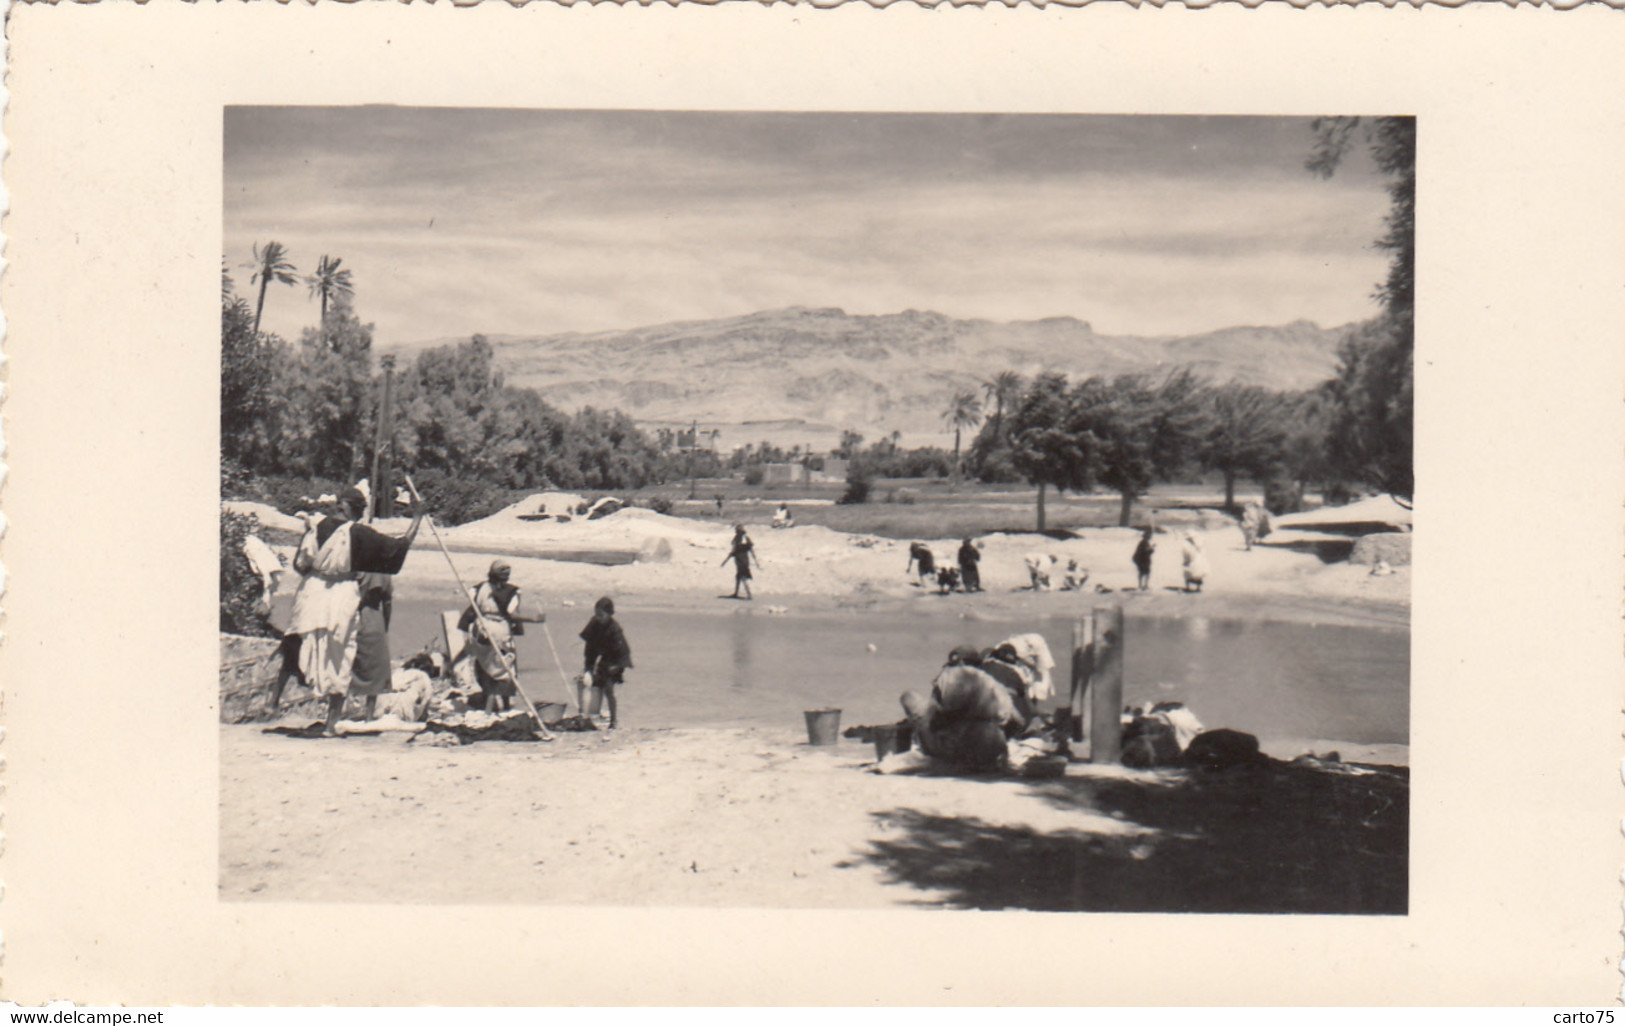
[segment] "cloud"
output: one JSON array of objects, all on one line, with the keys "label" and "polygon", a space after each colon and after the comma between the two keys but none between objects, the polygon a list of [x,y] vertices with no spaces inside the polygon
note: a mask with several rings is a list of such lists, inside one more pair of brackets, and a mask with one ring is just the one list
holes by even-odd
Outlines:
[{"label": "cloud", "polygon": [[[253,242],[276,238],[307,272],[321,254],[339,255],[354,272],[359,314],[377,323],[380,343],[469,334],[606,330],[800,304],[879,314],[911,308],[1003,320],[1074,314],[1111,333],[1167,334],[1307,318],[1329,325],[1368,316],[1385,260],[1371,248],[1387,205],[1379,180],[1356,167],[1327,183],[1301,171],[1310,136],[1302,119],[1136,118],[976,115],[912,116],[234,108],[227,118],[224,248],[231,263],[247,262]],[[276,289],[266,302],[266,327],[293,338],[317,310],[302,290]]]}]

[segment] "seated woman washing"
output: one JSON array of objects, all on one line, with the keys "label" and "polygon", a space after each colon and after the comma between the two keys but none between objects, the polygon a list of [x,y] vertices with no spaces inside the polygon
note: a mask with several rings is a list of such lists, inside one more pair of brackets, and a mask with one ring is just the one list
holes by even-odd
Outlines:
[{"label": "seated woman washing", "polygon": [[932,758],[965,770],[980,771],[1000,769],[1008,764],[1007,737],[1019,732],[1025,724],[1007,689],[976,664],[981,659],[974,650],[964,646],[951,653],[948,664],[937,675],[929,695],[913,690],[904,693],[900,700],[922,751]]}]

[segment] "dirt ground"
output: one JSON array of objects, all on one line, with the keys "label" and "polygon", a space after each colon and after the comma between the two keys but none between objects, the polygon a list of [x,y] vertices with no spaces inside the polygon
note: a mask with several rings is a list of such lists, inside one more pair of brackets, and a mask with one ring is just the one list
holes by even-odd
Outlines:
[{"label": "dirt ground", "polygon": [[[872,747],[846,738],[834,747],[811,748],[800,729],[729,728],[562,734],[551,744],[488,742],[443,749],[409,741],[405,734],[313,740],[271,734],[249,724],[221,727],[221,896],[227,900],[868,908],[892,906],[1106,910],[1300,911],[1394,913],[1406,911],[1408,788],[1405,753],[1340,749],[1345,760],[1387,764],[1369,772],[1281,763],[1212,775],[1071,764],[1062,779],[966,778],[918,772],[876,774]],[[1385,576],[1282,547],[1244,550],[1238,528],[1210,520],[1163,523],[1150,593],[1132,593],[1134,530],[1101,527],[1061,541],[1041,535],[989,535],[982,539],[983,594],[942,596],[914,586],[906,574],[907,543],[807,527],[753,531],[761,561],[754,601],[784,615],[835,607],[909,607],[967,619],[1054,614],[1121,599],[1132,614],[1408,626],[1410,567]],[[582,609],[605,593],[627,608],[714,609],[733,582],[724,566],[729,526],[630,510],[600,521],[562,525],[521,521],[511,513],[446,531],[447,542],[486,550],[452,554],[466,581],[482,579],[492,547],[510,554],[515,580],[543,610]],[[1021,557],[1032,552],[1078,560],[1092,575],[1083,592],[1030,591]],[[445,561],[429,539],[420,541],[397,580],[397,595],[454,593]],[[539,558],[552,547],[640,550],[652,538],[667,541],[671,557],[607,566]],[[1177,532],[1189,526],[1202,540],[1213,569],[1202,595],[1181,595]],[[957,539],[932,542],[942,563],[952,559]]]},{"label": "dirt ground", "polygon": [[1404,913],[1408,804],[1405,770],[1285,764],[1211,774],[1071,765],[1059,780],[934,775],[903,756],[904,772],[877,773],[872,746],[848,738],[831,747],[813,747],[791,733],[765,729],[649,730],[563,734],[553,743],[482,743],[443,749],[406,741],[403,734],[323,740],[293,739],[243,725],[222,727],[221,895],[224,900],[415,903],[551,903],[588,905],[865,908],[929,906],[985,909]]}]

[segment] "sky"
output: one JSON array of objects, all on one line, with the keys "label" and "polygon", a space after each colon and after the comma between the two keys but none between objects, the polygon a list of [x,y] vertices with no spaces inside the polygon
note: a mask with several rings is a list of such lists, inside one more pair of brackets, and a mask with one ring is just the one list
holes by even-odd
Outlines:
[{"label": "sky", "polygon": [[[1329,327],[1370,317],[1387,258],[1375,246],[1388,204],[1382,180],[1359,151],[1328,181],[1303,170],[1313,140],[1307,118],[959,114],[890,114],[504,110],[374,107],[229,107],[225,114],[223,252],[239,293],[251,299],[252,245],[279,240],[302,275],[330,254],[353,272],[356,310],[383,347],[434,338],[615,330],[803,305],[879,315],[913,309],[1001,321],[1074,316],[1106,334],[1171,335],[1306,319]],[[319,319],[317,302],[303,283],[270,287],[261,326],[291,339]]]}]

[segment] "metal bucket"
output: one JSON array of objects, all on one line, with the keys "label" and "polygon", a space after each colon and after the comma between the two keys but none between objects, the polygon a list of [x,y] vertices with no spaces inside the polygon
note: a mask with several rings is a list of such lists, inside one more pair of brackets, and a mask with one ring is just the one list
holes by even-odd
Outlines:
[{"label": "metal bucket", "polygon": [[804,713],[808,734],[809,745],[820,746],[835,745],[839,738],[840,709],[811,710]]}]

